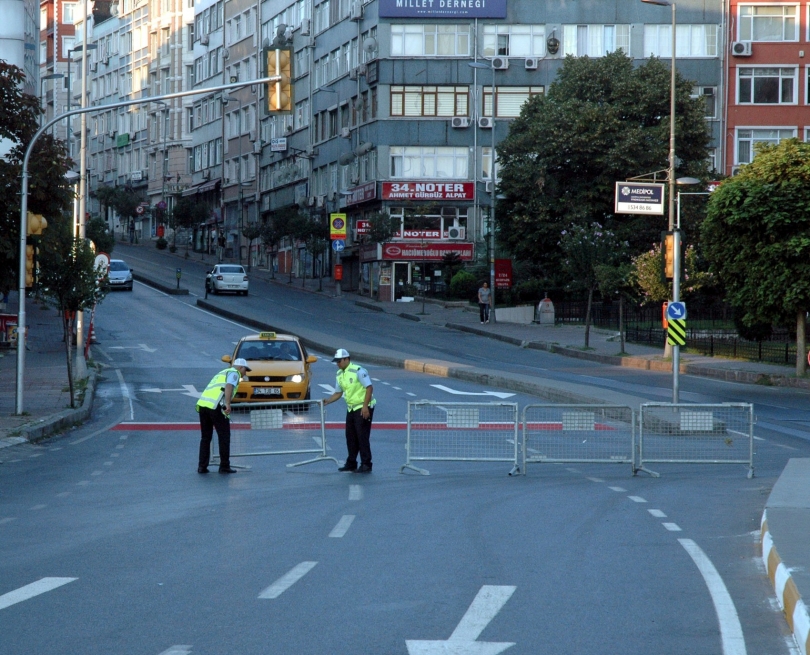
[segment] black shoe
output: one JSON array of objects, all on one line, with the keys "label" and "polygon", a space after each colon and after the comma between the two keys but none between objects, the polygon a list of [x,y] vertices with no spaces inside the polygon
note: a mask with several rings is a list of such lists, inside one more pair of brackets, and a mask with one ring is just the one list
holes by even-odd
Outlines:
[{"label": "black shoe", "polygon": [[230,467],[225,467],[227,468],[219,468],[219,473],[222,474],[230,474],[239,472],[237,470]]},{"label": "black shoe", "polygon": [[356,465],[352,466],[348,464],[346,464],[338,469],[338,471],[343,472],[355,472],[357,469]]},{"label": "black shoe", "polygon": [[197,472],[200,474],[205,474],[209,473],[209,469],[206,467],[198,467]]},{"label": "black shoe", "polygon": [[361,466],[353,472],[358,473],[371,473],[372,469],[372,467],[367,465],[361,465]]}]

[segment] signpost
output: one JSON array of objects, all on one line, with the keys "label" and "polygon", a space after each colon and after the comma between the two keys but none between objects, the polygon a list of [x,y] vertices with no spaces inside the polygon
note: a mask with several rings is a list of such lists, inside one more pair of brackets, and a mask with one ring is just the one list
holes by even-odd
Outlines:
[{"label": "signpost", "polygon": [[617,182],[615,186],[615,194],[614,213],[664,215],[664,184],[660,183],[626,182]]},{"label": "signpost", "polygon": [[673,396],[673,402],[677,404],[679,397],[679,365],[680,363],[679,352],[680,347],[685,346],[686,340],[686,323],[687,311],[685,303],[680,301],[672,301],[668,303],[666,313],[668,326],[667,327],[667,343],[672,346]]},{"label": "signpost", "polygon": [[332,249],[336,252],[342,252],[345,248],[345,241],[341,239],[333,239],[332,242]]}]

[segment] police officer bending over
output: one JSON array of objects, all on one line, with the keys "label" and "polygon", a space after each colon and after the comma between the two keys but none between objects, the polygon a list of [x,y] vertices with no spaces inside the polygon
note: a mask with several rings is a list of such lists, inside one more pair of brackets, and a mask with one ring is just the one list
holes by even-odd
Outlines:
[{"label": "police officer bending over", "polygon": [[[343,396],[347,406],[346,425],[345,429],[348,455],[345,465],[339,468],[340,471],[349,471],[359,473],[370,473],[372,469],[372,458],[370,446],[370,432],[376,400],[372,398],[373,388],[368,372],[358,365],[351,363],[349,353],[344,349],[338,349],[332,361],[337,363],[338,369],[336,381],[336,392],[324,400],[324,406],[334,402]],[[361,465],[357,468],[357,456],[359,452]]]},{"label": "police officer bending over", "polygon": [[236,393],[240,379],[250,370],[245,359],[237,358],[230,367],[219,372],[211,380],[196,404],[196,408],[200,416],[201,436],[199,455],[198,474],[209,473],[210,449],[214,429],[216,429],[219,444],[220,460],[219,473],[226,474],[238,472],[230,466],[230,422],[231,402]]}]

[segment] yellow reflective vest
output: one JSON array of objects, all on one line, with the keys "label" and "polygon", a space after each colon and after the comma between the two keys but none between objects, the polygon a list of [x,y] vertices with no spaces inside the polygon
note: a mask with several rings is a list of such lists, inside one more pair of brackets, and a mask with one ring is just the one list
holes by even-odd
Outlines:
[{"label": "yellow reflective vest", "polygon": [[[227,379],[227,374],[233,371],[239,375],[239,371],[233,367],[229,367],[216,374],[211,380],[206,388],[202,393],[196,405],[197,411],[202,407],[214,409],[220,404],[223,398]],[[236,395],[238,384],[234,386],[232,398]]]},{"label": "yellow reflective vest", "polygon": [[[348,411],[353,411],[362,408],[365,398],[366,389],[358,379],[358,372],[362,368],[355,364],[350,364],[346,369],[338,372],[337,377],[337,382],[343,393],[343,397],[347,405]],[[376,403],[376,399],[372,398],[368,406],[373,408]]]}]

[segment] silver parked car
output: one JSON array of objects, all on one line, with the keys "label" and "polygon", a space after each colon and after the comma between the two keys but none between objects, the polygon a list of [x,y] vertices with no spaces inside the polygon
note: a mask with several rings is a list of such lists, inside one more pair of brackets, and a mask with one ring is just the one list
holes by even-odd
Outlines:
[{"label": "silver parked car", "polygon": [[226,264],[218,264],[206,275],[206,293],[210,293],[215,294],[226,291],[246,295],[248,294],[248,278],[242,265]]},{"label": "silver parked car", "polygon": [[111,259],[109,263],[108,274],[109,284],[111,289],[121,289],[133,291],[133,280],[132,271],[125,261],[118,259]]}]

